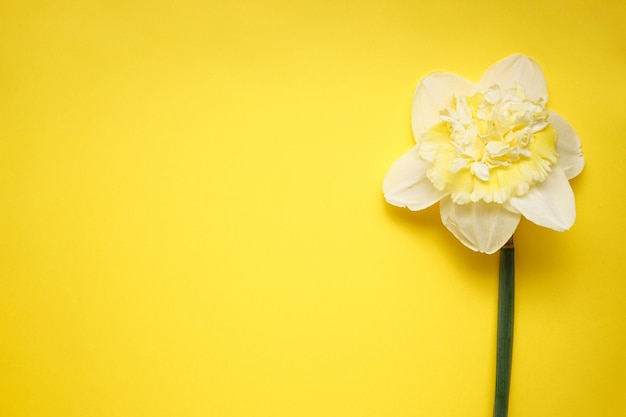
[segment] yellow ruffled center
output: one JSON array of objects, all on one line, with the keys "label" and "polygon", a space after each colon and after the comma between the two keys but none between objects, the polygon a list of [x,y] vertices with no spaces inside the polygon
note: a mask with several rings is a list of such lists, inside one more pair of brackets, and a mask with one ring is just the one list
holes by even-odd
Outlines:
[{"label": "yellow ruffled center", "polygon": [[519,85],[512,89],[502,90],[497,84],[489,88],[472,96],[455,97],[451,108],[440,112],[440,122],[427,131],[419,141],[420,156],[431,164],[427,176],[437,189],[449,192],[454,202],[460,204],[480,201],[502,203],[511,197],[524,195],[535,184],[545,180],[558,157],[556,150],[557,132],[548,121],[548,115],[543,100],[534,101],[527,99],[523,87]]}]

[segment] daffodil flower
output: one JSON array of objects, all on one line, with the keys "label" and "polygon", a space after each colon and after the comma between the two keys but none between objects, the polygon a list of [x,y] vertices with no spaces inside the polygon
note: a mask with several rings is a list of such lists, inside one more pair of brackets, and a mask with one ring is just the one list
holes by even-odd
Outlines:
[{"label": "daffodil flower", "polygon": [[538,64],[527,56],[513,55],[497,63],[486,71],[477,84],[451,73],[441,72],[431,73],[421,80],[415,91],[412,110],[412,131],[417,144],[392,165],[383,183],[384,197],[390,204],[420,211],[438,202],[443,223],[463,244],[475,251],[493,253],[500,249],[514,233],[522,216],[539,225],[558,231],[568,230],[575,220],[576,214],[574,195],[568,180],[579,174],[584,166],[579,136],[565,119],[546,107],[548,96],[545,78]]}]

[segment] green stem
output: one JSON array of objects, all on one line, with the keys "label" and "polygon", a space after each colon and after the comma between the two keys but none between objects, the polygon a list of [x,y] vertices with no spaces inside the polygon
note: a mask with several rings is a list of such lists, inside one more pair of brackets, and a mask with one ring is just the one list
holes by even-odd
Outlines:
[{"label": "green stem", "polygon": [[515,269],[514,260],[514,253],[513,236],[500,250],[499,284],[498,307],[497,341],[496,364],[496,380],[494,410],[493,417],[507,417],[508,413],[508,408],[511,373],[513,340]]}]

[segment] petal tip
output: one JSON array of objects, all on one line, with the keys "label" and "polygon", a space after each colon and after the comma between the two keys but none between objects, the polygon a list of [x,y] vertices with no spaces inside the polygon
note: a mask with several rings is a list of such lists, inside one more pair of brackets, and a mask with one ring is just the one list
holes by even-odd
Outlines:
[{"label": "petal tip", "polygon": [[514,213],[507,210],[502,206],[497,204],[480,202],[457,205],[449,198],[441,200],[441,219],[448,230],[454,234],[456,238],[471,250],[487,254],[493,254],[499,250],[513,234],[516,229],[521,217],[520,213]]},{"label": "petal tip", "polygon": [[478,90],[485,89],[496,83],[504,89],[513,88],[517,84],[524,86],[526,94],[530,100],[543,99],[546,103],[548,99],[547,85],[544,74],[538,63],[533,59],[525,55],[517,53],[509,56],[499,61],[487,70],[477,85]]}]

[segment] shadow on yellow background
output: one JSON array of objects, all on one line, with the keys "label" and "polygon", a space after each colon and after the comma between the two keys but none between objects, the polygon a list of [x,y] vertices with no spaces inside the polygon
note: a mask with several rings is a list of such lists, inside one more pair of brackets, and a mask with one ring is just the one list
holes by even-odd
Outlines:
[{"label": "shadow on yellow background", "polygon": [[536,59],[545,71],[550,92],[549,106],[567,118],[581,135],[588,166],[572,184],[577,195],[578,219],[572,231],[560,234],[523,221],[517,233],[517,311],[510,417],[626,416],[626,321],[623,236],[626,231],[626,165],[624,161],[626,42],[623,2],[532,1],[524,3],[445,1],[179,1],[10,1],[0,3],[0,348],[0,415],[10,417],[129,417],[134,416],[299,417],[490,416],[494,382],[497,258],[468,251],[441,224],[436,206],[418,214],[388,206],[382,198],[381,182],[390,164],[412,145],[409,116],[412,92],[419,79],[432,70],[449,70],[476,80],[488,66],[511,53],[522,52]]}]

